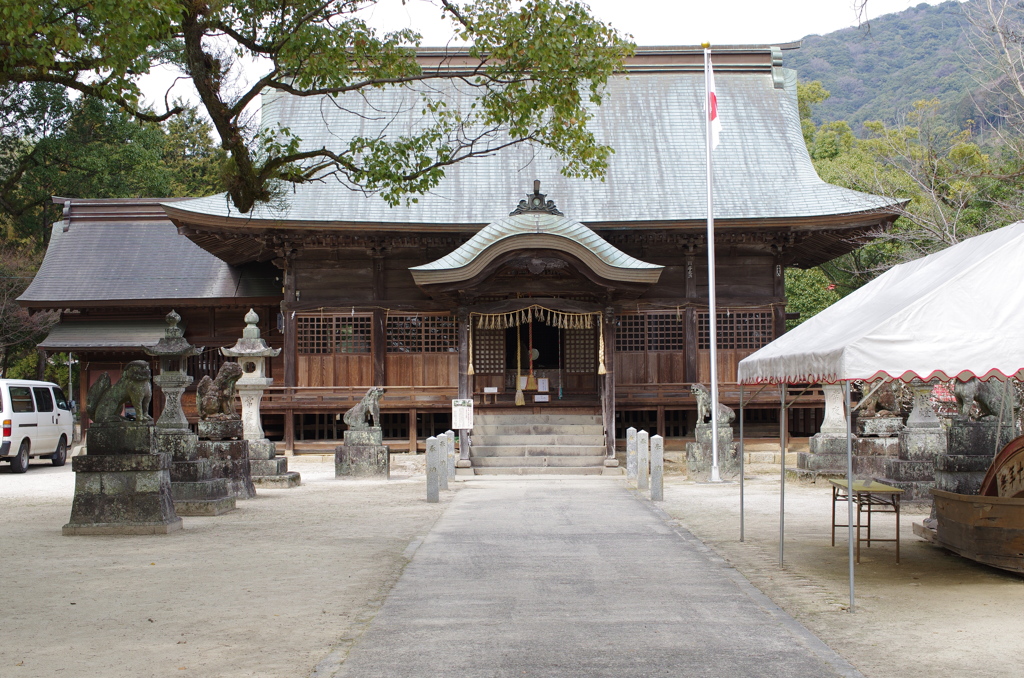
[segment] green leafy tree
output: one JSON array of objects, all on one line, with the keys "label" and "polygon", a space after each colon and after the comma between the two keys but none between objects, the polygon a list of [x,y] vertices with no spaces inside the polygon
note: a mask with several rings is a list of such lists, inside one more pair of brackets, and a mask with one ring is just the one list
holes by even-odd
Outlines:
[{"label": "green leafy tree", "polygon": [[201,116],[196,108],[177,104],[185,110],[162,125],[165,131],[163,161],[170,173],[170,195],[178,197],[200,197],[216,193],[223,190],[221,174],[226,158],[225,152],[216,146],[212,137],[212,125]]},{"label": "green leafy tree", "polygon": [[[423,67],[409,45],[419,44],[420,35],[408,30],[379,34],[362,17],[377,0],[255,0],[222,4],[193,0],[94,0],[88,3],[53,0],[29,7],[20,0],[0,0],[0,71],[12,82],[55,82],[121,106],[151,121],[165,116],[138,110],[137,77],[156,63],[172,63],[190,78],[229,159],[224,183],[236,207],[243,212],[278,195],[281,182],[308,183],[332,174],[395,203],[436,186],[449,165],[525,142],[554,150],[564,161],[563,172],[568,176],[597,177],[604,173],[612,149],[597,142],[586,126],[607,82],[633,47],[611,28],[592,18],[584,4],[566,0],[507,0],[437,1],[456,38],[472,44],[466,59],[446,60],[446,68]],[[423,98],[423,125],[413,132],[342,139],[334,147],[307,147],[290,129],[253,130],[247,110],[263,93],[276,92],[295,96],[337,97],[387,87],[408,87]],[[432,82],[454,78],[475,92],[473,106],[457,109]],[[240,85],[240,62],[256,59],[266,70],[252,85]]]},{"label": "green leafy tree", "polygon": [[32,314],[18,304],[16,299],[27,288],[41,261],[41,255],[28,243],[7,243],[0,246],[0,376],[6,376],[9,364],[26,354],[34,351],[35,342],[41,340],[58,319],[57,312],[37,312]]},{"label": "green leafy tree", "polygon": [[785,291],[787,299],[786,314],[799,314],[798,318],[786,320],[787,330],[791,329],[823,310],[840,299],[841,295],[836,283],[819,268],[815,267],[807,270],[788,268],[785,273]]}]

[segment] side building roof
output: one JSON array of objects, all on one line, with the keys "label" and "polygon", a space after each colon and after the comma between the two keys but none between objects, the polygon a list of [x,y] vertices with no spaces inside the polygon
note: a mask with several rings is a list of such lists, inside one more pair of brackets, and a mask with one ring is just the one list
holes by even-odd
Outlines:
[{"label": "side building roof", "polygon": [[[706,218],[703,78],[696,48],[641,48],[628,66],[630,72],[611,78],[605,100],[590,123],[599,140],[615,149],[605,180],[570,179],[560,175],[561,163],[549,150],[522,145],[447,168],[443,183],[415,203],[390,208],[381,198],[351,189],[333,178],[292,188],[275,204],[261,205],[242,215],[221,195],[165,205],[168,213],[178,224],[187,224],[190,237],[219,255],[216,245],[203,239],[202,228],[272,229],[277,228],[365,228],[366,223],[393,230],[480,228],[498,219],[537,178],[565,212],[594,229],[699,224]],[[831,185],[818,178],[805,146],[798,114],[795,71],[782,68],[780,48],[725,48],[715,53],[717,91],[722,128],[720,144],[714,153],[715,218],[724,227],[768,221],[811,228],[848,227],[891,220],[897,201]],[[451,106],[470,107],[474,89],[455,79],[429,81],[429,85],[394,87],[330,99],[273,94],[264,98],[263,127],[282,125],[301,138],[303,149],[343,146],[354,136],[399,135],[420,125],[426,88]]]},{"label": "side building roof", "polygon": [[89,200],[54,198],[55,203],[64,204],[64,218],[53,225],[50,242],[40,269],[27,290],[17,299],[22,306],[36,308],[55,308],[122,305],[147,306],[155,303],[185,305],[205,304],[217,300],[280,299],[280,283],[275,280],[275,271],[270,264],[231,266],[180,235],[161,209],[161,199],[121,199]]}]

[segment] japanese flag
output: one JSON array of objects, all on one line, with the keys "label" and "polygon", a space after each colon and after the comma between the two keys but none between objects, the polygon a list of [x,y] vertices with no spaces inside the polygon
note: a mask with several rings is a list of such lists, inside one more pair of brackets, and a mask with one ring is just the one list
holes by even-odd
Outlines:
[{"label": "japanese flag", "polygon": [[706,59],[706,81],[707,95],[706,108],[708,117],[707,121],[710,126],[711,134],[711,146],[712,150],[718,147],[721,128],[721,122],[719,117],[718,106],[714,76],[709,54]]}]

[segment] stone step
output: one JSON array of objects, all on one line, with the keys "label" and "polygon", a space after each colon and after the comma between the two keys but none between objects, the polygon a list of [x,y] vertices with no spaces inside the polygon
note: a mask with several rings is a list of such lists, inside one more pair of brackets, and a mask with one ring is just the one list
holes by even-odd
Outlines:
[{"label": "stone step", "polygon": [[539,456],[603,456],[605,448],[599,445],[542,445],[524,444],[522,445],[488,446],[473,445],[471,452],[471,457],[516,457]]},{"label": "stone step", "polygon": [[542,446],[549,445],[598,446],[604,446],[604,435],[489,435],[473,435],[474,446],[495,446],[518,445]]},{"label": "stone step", "polygon": [[489,414],[479,411],[474,418],[474,425],[502,425],[543,424],[593,424],[600,425],[602,420],[600,415],[562,414],[555,413],[535,414],[530,413],[500,414]]},{"label": "stone step", "polygon": [[538,467],[571,468],[592,467],[603,468],[604,456],[551,456],[511,457],[475,457],[470,460],[474,468],[510,468],[514,467],[533,468]]},{"label": "stone step", "polygon": [[602,475],[604,470],[602,467],[580,467],[576,468],[566,467],[511,467],[507,468],[501,467],[475,467],[473,471],[475,475]]},{"label": "stone step", "polygon": [[600,424],[547,424],[543,423],[507,425],[478,424],[474,422],[473,436],[488,435],[508,436],[517,435],[597,435],[603,438],[604,430]]},{"label": "stone step", "polygon": [[932,481],[934,472],[934,463],[929,461],[912,461],[897,459],[885,458],[884,467],[886,477],[898,481],[916,482],[923,481]]}]

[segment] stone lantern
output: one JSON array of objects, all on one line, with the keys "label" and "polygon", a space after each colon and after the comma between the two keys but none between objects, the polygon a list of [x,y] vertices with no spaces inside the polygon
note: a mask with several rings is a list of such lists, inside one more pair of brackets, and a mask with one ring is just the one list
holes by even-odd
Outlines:
[{"label": "stone lantern", "polygon": [[152,379],[163,393],[165,401],[163,411],[155,425],[154,450],[170,457],[172,462],[170,470],[171,492],[177,514],[187,516],[211,516],[220,515],[236,508],[235,497],[229,496],[227,480],[214,477],[211,461],[198,455],[198,438],[190,429],[182,407],[182,395],[194,378],[186,373],[187,359],[202,352],[204,348],[191,346],[184,337],[184,331],[178,324],[182,318],[173,310],[165,317],[168,327],[163,338],[155,345],[142,347],[147,354],[159,358],[161,373]]},{"label": "stone lantern", "polygon": [[242,375],[234,386],[241,400],[243,431],[243,439],[249,443],[249,457],[252,480],[255,485],[264,487],[285,488],[294,487],[300,484],[299,473],[287,471],[287,459],[276,456],[276,447],[274,443],[266,439],[261,421],[260,405],[265,388],[274,382],[266,376],[265,362],[267,358],[279,356],[281,349],[271,349],[262,338],[258,325],[259,317],[252,308],[244,318],[246,324],[241,337],[232,348],[221,348],[222,355],[236,359],[242,368]]},{"label": "stone lantern", "polygon": [[156,429],[166,431],[188,431],[189,427],[181,403],[181,396],[194,379],[186,371],[187,358],[201,353],[204,348],[191,346],[183,337],[184,331],[178,326],[181,316],[172,310],[165,318],[168,325],[164,337],[155,345],[142,347],[144,352],[159,359],[160,365],[160,374],[154,377],[153,381],[161,390],[166,398],[162,414],[156,423]]}]

